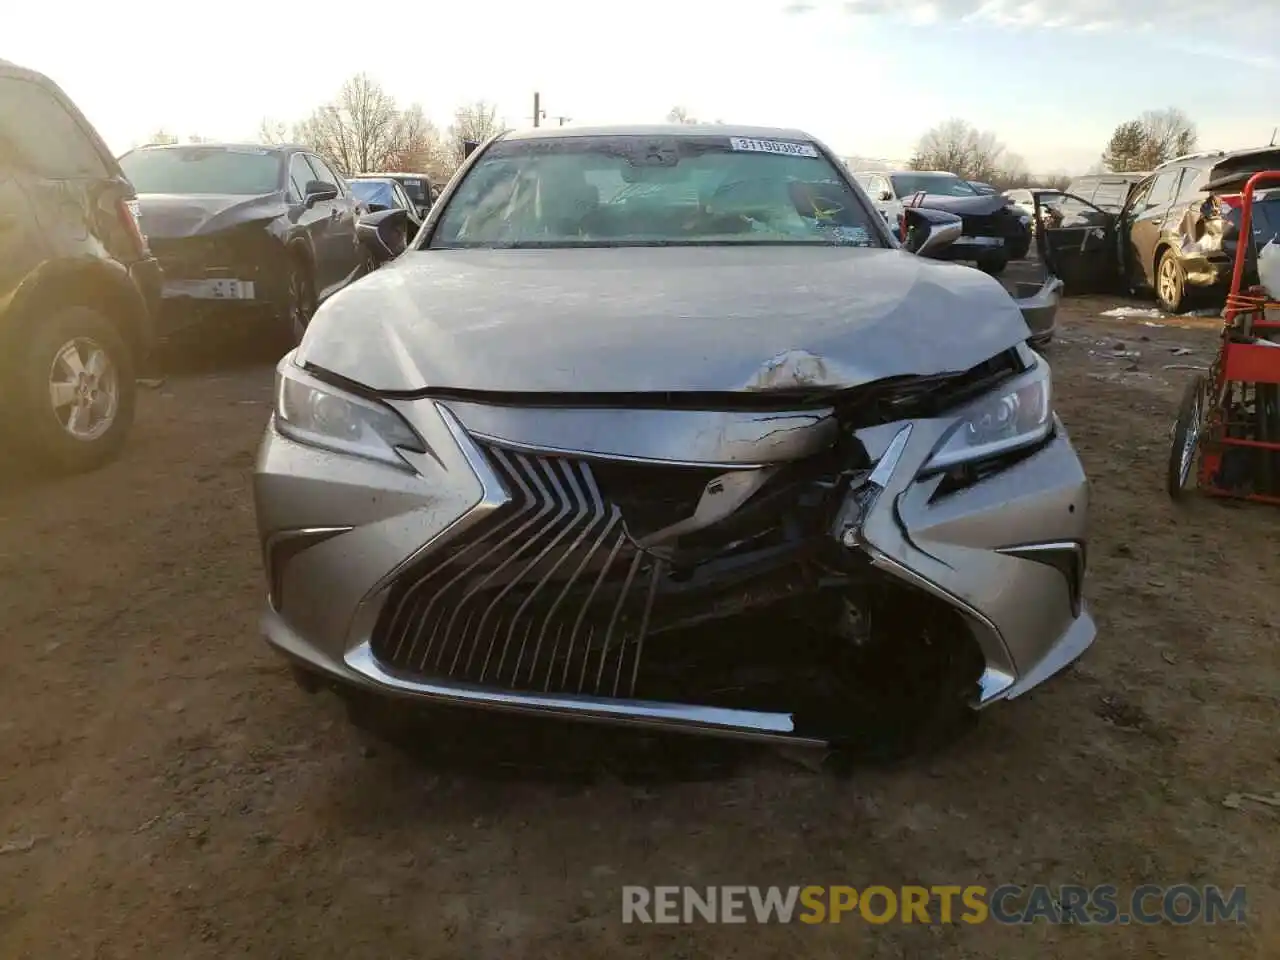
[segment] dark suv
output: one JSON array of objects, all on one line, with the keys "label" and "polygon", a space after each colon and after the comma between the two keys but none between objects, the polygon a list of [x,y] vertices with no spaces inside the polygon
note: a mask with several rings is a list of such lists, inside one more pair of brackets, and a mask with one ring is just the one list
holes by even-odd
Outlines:
[{"label": "dark suv", "polygon": [[350,179],[378,178],[396,180],[416,206],[416,216],[419,221],[425,219],[437,196],[437,191],[427,175],[419,173],[388,172],[384,173],[354,173]]},{"label": "dark suv", "polygon": [[59,469],[89,470],[111,459],[121,448],[133,423],[136,369],[152,350],[154,310],[160,291],[160,270],[139,227],[134,190],[95,130],[57,85],[42,75],[0,60],[0,396],[6,409],[0,420],[8,461],[14,448]]},{"label": "dark suv", "polygon": [[[1229,284],[1239,235],[1241,192],[1250,175],[1263,170],[1280,168],[1280,147],[1269,147],[1228,152],[1216,151],[1180,157],[1160,166],[1131,189],[1118,211],[1069,192],[1054,201],[1054,225],[1045,230],[1051,269],[1065,281],[1069,292],[1106,289],[1153,290],[1160,308],[1170,314],[1185,310],[1194,292],[1212,293],[1220,301]],[[1280,233],[1280,190],[1263,190],[1254,198],[1252,244],[1246,250],[1249,280],[1256,276],[1256,252]]]}]

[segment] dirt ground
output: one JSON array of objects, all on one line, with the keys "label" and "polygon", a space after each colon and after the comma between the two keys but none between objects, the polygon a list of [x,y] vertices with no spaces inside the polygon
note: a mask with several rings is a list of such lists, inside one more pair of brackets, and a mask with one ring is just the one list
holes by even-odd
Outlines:
[{"label": "dirt ground", "polygon": [[[776,751],[490,718],[441,716],[412,755],[374,745],[351,728],[334,697],[301,693],[255,629],[263,588],[247,483],[272,388],[269,363],[181,375],[141,397],[138,428],[123,460],[92,476],[52,481],[8,470],[0,490],[0,958],[475,958],[986,957],[1280,957],[1280,810],[1261,804],[1223,805],[1229,794],[1280,792],[1280,597],[1280,510],[1195,499],[1175,508],[1161,490],[1169,432],[1181,386],[1212,345],[1214,320],[1158,327],[1097,317],[1110,303],[1084,300],[1064,310],[1061,341],[1051,348],[1059,409],[1092,477],[1093,505],[1088,592],[1100,639],[1078,667],[1039,692],[986,713],[975,731],[941,755],[840,777],[809,769]],[[1249,925],[1136,927],[911,925],[629,926],[620,922],[622,884],[1003,884],[1247,884]],[[1119,340],[1139,357],[1114,357]]]}]

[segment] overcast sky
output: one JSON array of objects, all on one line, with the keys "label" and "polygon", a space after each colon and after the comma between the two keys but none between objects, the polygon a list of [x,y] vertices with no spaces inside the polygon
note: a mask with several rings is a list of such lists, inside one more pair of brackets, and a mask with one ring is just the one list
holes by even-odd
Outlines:
[{"label": "overcast sky", "polygon": [[[939,0],[645,0],[622,3],[579,0],[470,0],[465,3],[353,4],[220,0],[197,15],[192,4],[130,0],[106,8],[80,0],[21,4],[6,12],[2,56],[51,75],[74,98],[118,153],[162,127],[182,137],[254,138],[264,116],[292,122],[332,96],[346,77],[366,70],[402,102],[418,101],[441,127],[462,102],[489,99],[510,126],[529,126],[535,89],[550,117],[568,115],[574,123],[658,122],[678,103],[701,119],[803,127],[845,155],[905,159],[920,132],[953,115],[995,132],[1036,171],[1083,170],[1096,161],[1114,125],[1147,109],[1180,106],[1198,123],[1203,148],[1266,144],[1280,118],[1280,0]],[[1254,46],[1232,46],[1232,33],[1247,23]]]}]

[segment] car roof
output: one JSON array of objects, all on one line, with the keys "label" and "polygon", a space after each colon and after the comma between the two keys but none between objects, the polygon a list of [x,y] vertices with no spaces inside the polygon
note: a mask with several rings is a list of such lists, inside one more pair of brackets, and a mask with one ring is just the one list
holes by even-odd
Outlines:
[{"label": "car roof", "polygon": [[1280,147],[1276,146],[1241,148],[1228,151],[1219,150],[1199,152],[1174,158],[1156,168],[1158,169],[1176,165],[1194,165],[1211,167],[1225,160],[1242,158],[1257,155],[1280,152]]},{"label": "car roof", "polygon": [[949,171],[935,170],[896,169],[896,170],[879,171],[883,175],[893,176],[900,175],[935,175],[961,179],[958,175]]},{"label": "car roof", "polygon": [[1125,171],[1123,172],[1111,172],[1096,174],[1088,174],[1079,176],[1072,179],[1071,183],[1108,180],[1140,180],[1150,176],[1152,171]]},{"label": "car roof", "polygon": [[52,82],[49,77],[35,70],[4,59],[0,59],[0,73],[19,78],[47,84]]},{"label": "car roof", "polygon": [[427,175],[422,173],[402,172],[386,172],[364,172],[351,174],[347,179],[390,179],[411,178],[429,179]]},{"label": "car roof", "polygon": [[202,142],[164,144],[160,143],[145,144],[133,149],[142,150],[158,150],[188,148],[250,150],[281,154],[295,152],[311,152],[304,146],[293,144],[267,144],[248,142]]},{"label": "car roof", "polygon": [[0,76],[34,83],[52,95],[74,118],[84,134],[89,139],[105,165],[117,175],[120,175],[118,160],[110,150],[98,131],[83,113],[78,106],[52,78],[38,71],[21,66],[11,61],[0,59]]},{"label": "car roof", "polygon": [[815,138],[806,132],[792,128],[714,124],[652,124],[648,125],[617,125],[535,128],[506,132],[501,136],[505,140],[557,139],[576,137],[605,136],[736,137],[755,139],[778,139],[817,142]]}]

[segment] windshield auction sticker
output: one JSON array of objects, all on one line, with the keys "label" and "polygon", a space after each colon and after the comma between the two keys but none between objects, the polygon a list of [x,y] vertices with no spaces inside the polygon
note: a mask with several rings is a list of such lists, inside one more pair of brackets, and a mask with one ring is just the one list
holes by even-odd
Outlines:
[{"label": "windshield auction sticker", "polygon": [[786,155],[817,158],[819,154],[815,146],[811,144],[772,140],[762,140],[738,137],[729,137],[731,150],[740,151],[761,152]]}]

